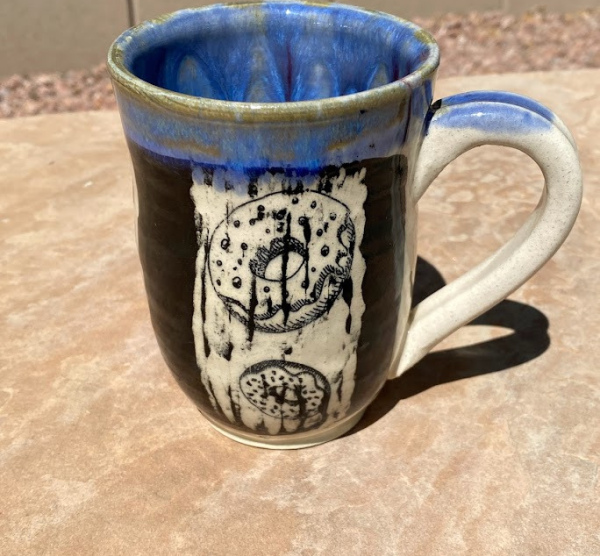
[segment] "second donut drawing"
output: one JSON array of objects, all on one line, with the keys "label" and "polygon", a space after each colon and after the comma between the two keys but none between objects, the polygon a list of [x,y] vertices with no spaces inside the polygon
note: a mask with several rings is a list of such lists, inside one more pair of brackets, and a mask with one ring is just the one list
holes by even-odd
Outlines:
[{"label": "second donut drawing", "polygon": [[208,265],[212,286],[230,313],[243,323],[257,330],[275,333],[296,330],[323,316],[332,306],[344,288],[348,288],[356,235],[349,208],[343,203],[317,191],[305,191],[299,193],[277,192],[245,203],[234,209],[215,229],[210,242]]}]

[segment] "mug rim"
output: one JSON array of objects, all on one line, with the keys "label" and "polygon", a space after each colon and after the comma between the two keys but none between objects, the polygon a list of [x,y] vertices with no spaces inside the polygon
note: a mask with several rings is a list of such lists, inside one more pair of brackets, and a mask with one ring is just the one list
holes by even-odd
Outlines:
[{"label": "mug rim", "polygon": [[[341,3],[316,2],[308,0],[268,0],[239,3],[226,3],[179,10],[144,21],[126,30],[114,40],[108,51],[107,66],[111,79],[133,97],[139,97],[156,106],[178,114],[239,123],[248,122],[280,122],[294,120],[314,121],[351,114],[359,110],[368,110],[404,96],[422,85],[428,77],[433,76],[439,65],[440,54],[438,44],[430,33],[412,22],[390,14]],[[390,20],[414,31],[413,40],[419,40],[427,46],[427,57],[419,63],[415,70],[393,82],[360,92],[314,100],[275,102],[255,102],[222,100],[190,95],[166,89],[143,80],[126,68],[124,61],[126,50],[132,46],[136,37],[147,29],[167,24],[172,17],[185,13],[206,12],[215,9],[242,9],[277,4],[281,5],[290,4],[309,6],[320,10],[333,6],[346,10]]]}]

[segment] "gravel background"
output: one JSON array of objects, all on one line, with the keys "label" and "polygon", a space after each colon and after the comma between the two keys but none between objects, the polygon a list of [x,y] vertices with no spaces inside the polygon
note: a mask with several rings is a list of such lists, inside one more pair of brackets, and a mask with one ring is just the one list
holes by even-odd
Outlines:
[{"label": "gravel background", "polygon": [[[439,77],[460,75],[541,70],[574,69],[600,66],[600,8],[564,14],[549,13],[540,9],[518,16],[494,12],[459,15],[449,14],[435,18],[413,18],[417,23],[432,32],[441,47],[442,61]],[[115,103],[104,63],[91,69],[58,74],[16,75],[0,80],[0,117],[7,118],[47,113],[84,110],[115,109]]]}]

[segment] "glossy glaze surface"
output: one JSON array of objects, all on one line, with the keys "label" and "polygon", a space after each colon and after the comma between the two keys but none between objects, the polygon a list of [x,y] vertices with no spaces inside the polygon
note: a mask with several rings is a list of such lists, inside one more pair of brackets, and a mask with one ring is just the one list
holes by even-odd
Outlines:
[{"label": "glossy glaze surface", "polygon": [[[399,152],[412,130],[407,130],[411,114],[419,123],[432,99],[432,87],[440,53],[431,36],[411,23],[394,17],[337,4],[317,5],[294,2],[276,2],[238,5],[220,5],[181,12],[143,24],[124,33],[111,47],[108,64],[127,136],[146,149],[170,157],[188,159],[199,164],[225,165],[243,171],[249,168],[294,168],[320,171],[323,167],[368,158],[393,156]],[[222,90],[218,95],[206,83],[219,83]]]},{"label": "glossy glaze surface", "polygon": [[[276,424],[281,417],[278,406],[265,415],[252,409],[258,402],[241,377],[246,373],[252,374],[252,366],[264,368],[263,361],[275,361],[278,378],[284,381],[300,365],[323,377],[320,391],[327,396],[327,407],[308,406],[305,417],[314,418],[301,428],[309,429],[327,420],[334,422],[362,410],[383,384],[393,357],[396,338],[402,323],[398,320],[402,304],[410,303],[410,292],[406,290],[405,267],[407,263],[404,240],[406,207],[405,190],[407,163],[403,155],[385,159],[371,159],[342,166],[347,175],[364,174],[365,197],[363,232],[354,257],[364,259],[364,269],[355,287],[348,275],[322,309],[301,326],[291,325],[297,313],[290,309],[288,329],[264,330],[265,318],[259,318],[279,283],[276,279],[268,283],[273,291],[264,293],[251,321],[228,311],[215,291],[205,259],[199,259],[199,236],[215,233],[215,227],[199,221],[191,189],[210,190],[214,187],[203,182],[194,186],[194,177],[201,172],[182,161],[164,160],[130,142],[129,146],[135,170],[139,211],[138,226],[138,243],[153,325],[164,356],[180,385],[206,414],[242,431],[256,430],[262,434],[297,432],[299,423],[296,419],[296,398],[290,393],[287,405],[293,413],[285,413],[286,427]],[[296,275],[301,276],[320,263],[306,260]],[[311,231],[315,238],[324,237],[322,226]],[[286,193],[290,209],[298,194]],[[265,397],[272,400],[286,392],[273,391]],[[319,178],[327,180],[329,169],[322,172]],[[216,252],[222,250],[220,241],[214,243]],[[358,303],[360,312],[355,315],[352,306]],[[314,422],[317,410],[325,413]],[[240,236],[250,244],[247,234]],[[214,212],[212,203],[207,210]]]},{"label": "glossy glaze surface", "polygon": [[183,389],[207,416],[231,430],[259,436],[321,434],[360,413],[383,386],[404,332],[410,301],[411,273],[415,258],[413,219],[406,184],[417,152],[431,96],[437,58],[435,43],[414,25],[395,18],[341,5],[318,6],[298,3],[270,3],[184,11],[129,31],[114,44],[109,61],[135,171],[138,206],[138,242],[153,325],[164,357]]}]

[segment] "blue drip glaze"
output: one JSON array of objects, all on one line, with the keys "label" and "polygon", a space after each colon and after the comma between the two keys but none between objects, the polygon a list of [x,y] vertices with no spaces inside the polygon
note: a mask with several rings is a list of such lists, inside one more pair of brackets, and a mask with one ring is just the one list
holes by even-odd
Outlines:
[{"label": "blue drip glaze", "polygon": [[486,131],[509,134],[548,130],[552,128],[554,123],[554,115],[549,109],[533,100],[516,94],[496,91],[476,91],[455,95],[442,100],[440,108],[449,108],[448,112],[442,112],[436,120],[436,124],[445,127],[479,129]]},{"label": "blue drip glaze", "polygon": [[[401,119],[397,119],[399,107],[395,105],[384,106],[353,118],[344,118],[332,121],[270,125],[238,126],[205,121],[200,118],[186,118],[166,117],[149,110],[143,105],[120,98],[117,94],[124,127],[128,136],[138,144],[155,153],[174,158],[186,159],[194,163],[223,165],[241,170],[251,167],[307,168],[312,170],[328,165],[337,165],[361,159],[389,156],[391,152],[399,152],[407,138],[408,114],[404,114]],[[207,145],[215,148],[215,153],[198,150],[197,145]],[[341,141],[346,143],[336,150],[331,146]],[[419,119],[421,123],[425,115],[426,105]]]},{"label": "blue drip glaze", "polygon": [[[233,101],[276,102],[313,100],[366,90],[389,83],[413,71],[426,54],[426,46],[414,38],[414,29],[380,15],[357,11],[333,4],[327,8],[292,3],[258,5],[251,9],[238,10],[218,5],[202,12],[183,10],[167,20],[120,39],[126,49],[125,64],[135,75],[148,82],[166,89],[195,96]],[[128,45],[125,41],[128,36],[133,36],[133,43]]]},{"label": "blue drip glaze", "polygon": [[533,99],[513,93],[501,91],[473,91],[459,94],[447,98],[442,101],[444,105],[449,106],[474,101],[483,101],[503,103],[522,107],[538,114],[550,122],[554,122],[554,115],[550,110]]},{"label": "blue drip glaze", "polygon": [[399,96],[368,110],[356,109],[355,113],[312,121],[267,122],[248,125],[203,118],[202,110],[196,115],[173,113],[115,88],[125,131],[130,139],[156,154],[197,164],[222,165],[241,171],[256,167],[305,168],[310,171],[332,164],[337,165],[365,158],[385,157],[400,152],[406,142],[419,135],[432,97],[432,80],[412,90],[398,80],[414,71],[428,55],[429,47],[415,36],[417,28],[384,15],[359,11],[342,5],[315,6],[287,2],[235,8],[221,5],[201,10],[183,10],[168,18],[125,33],[116,42],[122,46],[125,66],[136,76],[162,88],[190,95],[229,101],[275,102],[298,101],[351,94],[397,81]]}]

